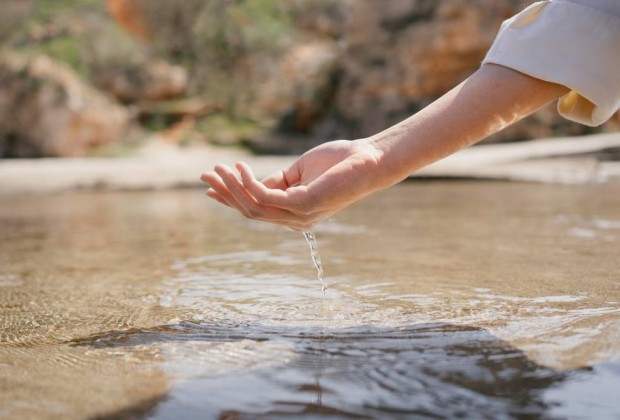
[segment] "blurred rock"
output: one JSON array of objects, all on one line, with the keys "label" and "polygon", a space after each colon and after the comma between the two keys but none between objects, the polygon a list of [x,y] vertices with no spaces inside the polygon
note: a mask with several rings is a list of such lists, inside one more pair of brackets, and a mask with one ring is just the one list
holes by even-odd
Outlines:
[{"label": "blurred rock", "polygon": [[[155,44],[172,55],[178,57],[185,57],[196,48],[194,44],[197,40],[193,27],[201,15],[201,11],[209,4],[221,8],[232,7],[235,2],[218,0],[209,2],[202,0],[184,0],[180,1],[160,0],[106,0],[106,7],[108,12],[123,29],[146,43]],[[202,50],[206,49],[203,44]]]},{"label": "blurred rock", "polygon": [[221,105],[199,98],[187,98],[172,101],[142,102],[136,104],[138,115],[141,117],[156,115],[160,115],[172,118],[182,119],[186,117],[197,118],[213,112],[220,111]]},{"label": "blurred rock", "polygon": [[106,68],[97,70],[93,78],[96,86],[114,96],[121,101],[127,103],[141,101],[154,101],[175,98],[183,95],[186,91],[188,80],[187,72],[183,67],[170,64],[162,60],[141,60],[136,62],[114,63]]},{"label": "blurred rock", "polygon": [[295,43],[283,56],[276,60],[266,55],[255,55],[252,59],[251,68],[261,70],[252,72],[249,83],[252,87],[253,96],[247,103],[249,116],[269,129],[257,137],[241,139],[245,145],[260,153],[283,154],[299,153],[312,144],[308,138],[331,109],[340,75],[340,48],[336,42],[325,40],[313,41]]},{"label": "blurred rock", "polygon": [[[371,135],[409,116],[463,80],[477,68],[492,42],[502,20],[518,11],[524,0],[370,0],[364,1],[342,0],[333,2],[341,7],[331,16],[342,19],[340,32],[331,32],[321,29],[324,25],[312,25],[306,17],[299,17],[297,25],[306,31],[305,36],[291,47],[280,62],[280,66],[266,75],[266,81],[255,84],[261,97],[256,106],[258,111],[278,119],[276,134],[251,142],[256,149],[272,152],[280,148],[283,152],[298,151],[298,147],[287,143],[303,143],[302,148],[333,138],[354,138]],[[308,42],[308,38],[322,41]],[[253,66],[263,69],[269,66]]]},{"label": "blurred rock", "polygon": [[369,0],[364,2],[348,1],[346,10],[348,14],[345,35],[346,49],[342,60],[343,76],[339,89],[335,106],[338,115],[352,127],[348,135],[355,137],[377,132],[407,117],[459,83],[476,70],[491,44],[502,21],[517,12],[528,2],[521,0]]},{"label": "blurred rock", "polygon": [[128,32],[143,40],[150,40],[152,36],[152,32],[147,17],[145,8],[146,4],[144,0],[106,0],[106,7],[111,16]]},{"label": "blurred rock", "polygon": [[[250,144],[260,151],[297,151],[333,138],[357,138],[372,135],[412,115],[465,79],[479,67],[503,20],[517,13],[531,2],[523,0],[340,0],[340,12],[344,17],[343,31],[335,35],[324,54],[320,48],[313,54],[303,55],[305,41],[294,44],[283,61],[291,60],[290,72],[274,72],[275,80],[260,87],[271,92],[264,93],[259,108],[279,118],[278,130],[266,139],[258,139]],[[567,135],[582,135],[601,131],[565,120],[557,112],[554,104],[543,109],[532,116],[489,138],[487,142]],[[296,98],[313,98],[311,94],[298,94],[313,89],[319,89],[310,107],[304,99],[298,102]],[[316,61],[319,69],[310,77],[302,73]],[[313,39],[322,39],[323,45],[329,45],[324,32],[319,29]],[[607,129],[620,128],[617,117],[606,124]],[[314,29],[305,20],[299,26],[309,30]]]},{"label": "blurred rock", "polygon": [[31,59],[15,56],[2,56],[0,60],[0,157],[84,156],[91,149],[116,142],[122,138],[128,128],[130,116],[126,109],[83,82],[73,71],[45,56],[37,56]]},{"label": "blurred rock", "polygon": [[1,4],[2,8],[2,12],[0,14],[0,46],[12,37],[18,28],[24,25],[27,19],[31,17],[34,7],[34,0],[3,0]]},{"label": "blurred rock", "polygon": [[[132,104],[139,122],[153,130],[173,126],[173,133],[199,132],[206,142],[225,144],[247,143],[257,151],[296,153],[333,138],[358,138],[372,135],[414,114],[474,72],[490,46],[502,21],[523,9],[532,0],[310,0],[280,1],[182,0],[104,0],[110,19],[101,4],[87,15],[54,19],[35,26],[24,35],[11,37],[13,50],[29,45],[29,55],[44,52],[68,64],[119,101]],[[59,148],[62,140],[41,140],[44,135],[74,126],[62,121],[75,113],[67,86],[55,76],[34,76],[32,63],[22,65],[22,73],[4,63],[0,91],[1,155],[82,154],[81,146]],[[590,128],[564,120],[551,105],[486,140],[490,142],[593,133],[620,129],[619,114],[601,128]],[[118,113],[115,122],[82,137],[78,144],[105,143],[128,118],[124,109],[112,102],[100,113]],[[7,7],[17,16],[26,16],[35,9],[32,0],[9,0]],[[79,122],[82,127],[98,120],[98,113]],[[0,23],[14,20],[9,15],[0,17]]]},{"label": "blurred rock", "polygon": [[313,125],[323,116],[326,110],[325,103],[330,101],[329,95],[333,95],[337,76],[340,51],[336,43],[325,41],[300,43],[295,45],[281,58],[269,65],[269,57],[261,57],[255,58],[254,68],[260,68],[262,74],[254,80],[255,86],[256,101],[253,105],[253,111],[257,118],[271,118],[280,121],[280,128],[300,132],[308,132]]}]

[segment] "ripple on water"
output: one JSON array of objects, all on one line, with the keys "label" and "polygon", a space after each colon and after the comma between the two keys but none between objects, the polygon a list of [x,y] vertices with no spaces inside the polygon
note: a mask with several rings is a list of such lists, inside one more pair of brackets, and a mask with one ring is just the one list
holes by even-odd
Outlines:
[{"label": "ripple on water", "polygon": [[[393,282],[379,281],[357,285],[345,277],[333,277],[329,279],[333,286],[322,300],[317,281],[313,278],[309,260],[266,251],[216,255],[179,261],[175,265],[178,275],[168,281],[162,304],[192,308],[195,321],[210,320],[228,325],[246,326],[251,330],[235,332],[238,336],[268,339],[274,334],[282,334],[281,328],[296,328],[302,332],[317,328],[326,334],[331,330],[368,326],[384,328],[398,328],[418,324],[444,323],[483,327],[538,356],[540,361],[554,365],[565,363],[572,364],[563,354],[584,345],[594,337],[605,332],[594,328],[586,328],[590,323],[602,322],[608,316],[620,313],[620,305],[603,302],[594,303],[587,293],[573,295],[513,296],[496,293],[490,288],[443,290],[426,294],[396,294],[392,292]],[[307,272],[308,278],[298,275]]]},{"label": "ripple on water", "polygon": [[[497,338],[506,336],[528,348],[576,348],[604,331],[595,329],[576,330],[579,323],[618,312],[618,306],[593,305],[587,294],[526,297],[495,294],[492,289],[443,291],[432,294],[399,295],[390,292],[394,282],[377,280],[369,284],[356,285],[349,278],[331,278],[332,287],[323,302],[311,275],[306,278],[293,274],[304,271],[296,264],[309,265],[308,260],[296,261],[284,260],[279,256],[262,254],[272,265],[268,275],[254,273],[232,258],[225,264],[193,266],[183,281],[192,280],[176,298],[193,294],[201,297],[194,305],[207,313],[216,314],[219,301],[235,294],[235,300],[226,308],[235,313],[236,319],[248,321],[236,331],[237,336],[267,341],[290,340],[293,350],[282,353],[283,371],[276,369],[269,382],[263,382],[256,396],[242,398],[236,407],[254,413],[260,402],[277,400],[271,408],[274,412],[291,414],[302,408],[313,411],[300,395],[299,389],[313,390],[323,409],[339,410],[342,415],[379,416],[386,412],[452,417],[493,412],[507,417],[540,414],[548,410],[543,391],[565,381],[565,375],[535,363],[519,349]],[[205,377],[192,382],[196,389],[217,389],[221,383]],[[309,384],[303,372],[313,372],[319,385]],[[226,286],[224,290],[207,292],[214,281]],[[523,391],[523,381],[528,383],[527,391]]]}]

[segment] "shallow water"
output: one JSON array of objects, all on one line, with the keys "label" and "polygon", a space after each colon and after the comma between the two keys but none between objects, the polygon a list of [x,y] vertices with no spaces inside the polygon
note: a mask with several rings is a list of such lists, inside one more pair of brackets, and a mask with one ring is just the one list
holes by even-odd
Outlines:
[{"label": "shallow water", "polygon": [[463,417],[492,418],[536,417],[614,418],[620,416],[620,196],[617,185],[577,187],[477,182],[404,183],[349,209],[315,229],[329,287],[324,300],[304,238],[298,233],[244,219],[205,199],[200,191],[84,194],[0,199],[0,418],[245,418],[259,415],[345,418]]}]

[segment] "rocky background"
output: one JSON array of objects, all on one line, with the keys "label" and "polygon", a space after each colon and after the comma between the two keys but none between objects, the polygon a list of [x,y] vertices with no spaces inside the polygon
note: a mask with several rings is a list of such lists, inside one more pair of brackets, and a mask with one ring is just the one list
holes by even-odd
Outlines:
[{"label": "rocky background", "polygon": [[[107,0],[2,0],[0,19],[0,157],[119,155],[155,137],[181,146],[203,143],[246,146],[263,153],[298,153],[318,143],[336,138],[356,138],[373,134],[409,116],[467,77],[478,67],[501,22],[531,2],[520,0]],[[488,143],[619,130],[620,122],[618,115],[602,127],[594,129],[567,122],[550,107],[488,139]]]}]

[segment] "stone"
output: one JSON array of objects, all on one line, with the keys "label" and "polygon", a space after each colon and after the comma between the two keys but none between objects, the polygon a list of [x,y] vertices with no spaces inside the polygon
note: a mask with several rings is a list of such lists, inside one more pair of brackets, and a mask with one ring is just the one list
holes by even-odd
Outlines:
[{"label": "stone", "polygon": [[[269,145],[265,150],[297,151],[301,148],[286,143],[298,143],[302,149],[335,138],[359,138],[375,134],[408,117],[424,107],[475,72],[492,43],[503,20],[517,13],[531,3],[523,0],[341,0],[333,2],[341,5],[337,15],[343,15],[342,31],[330,39],[337,46],[329,60],[329,71],[318,72],[311,78],[290,76],[286,73],[279,73],[270,92],[279,106],[263,108],[274,111],[270,116],[279,118],[278,130],[265,141],[257,141],[259,151],[262,144]],[[552,104],[529,117],[488,138],[485,142],[517,141],[534,138],[567,135],[581,135],[620,128],[620,116],[613,117],[602,129],[594,129],[565,120]],[[289,92],[305,91],[313,86],[322,90],[319,113],[300,112],[301,104],[294,101],[295,95],[280,95],[276,90],[285,88]],[[306,33],[304,39],[313,38],[328,44],[324,32],[318,31],[313,34]],[[310,60],[297,59],[293,70],[301,73]],[[298,41],[284,57],[296,57],[295,50],[302,47]],[[298,118],[310,114],[312,118]],[[306,30],[313,30],[309,25],[305,25]],[[312,60],[320,59],[318,53]]]},{"label": "stone", "polygon": [[160,59],[156,60],[141,59],[134,62],[114,63],[106,68],[97,70],[92,80],[96,86],[114,96],[123,103],[129,103],[141,101],[155,101],[181,97],[187,89],[188,77],[186,70],[180,66],[170,64]]},{"label": "stone", "polygon": [[351,1],[347,3],[348,23],[345,30],[345,49],[342,60],[343,74],[334,107],[340,118],[349,122],[350,130],[341,134],[354,137],[369,135],[386,128],[417,111],[459,83],[476,70],[490,45],[503,19],[517,12],[526,2],[519,0],[479,0],[475,1],[455,0],[424,1],[408,0],[370,0],[365,2]]},{"label": "stone", "polygon": [[257,118],[269,118],[279,120],[281,127],[285,124],[292,130],[300,132],[307,132],[323,114],[325,110],[324,104],[333,90],[333,80],[337,73],[340,51],[338,47],[334,42],[322,41],[312,41],[296,44],[271,66],[271,70],[265,73],[268,57],[258,57],[256,65],[260,64],[261,58],[264,64],[262,78],[257,73],[255,88],[256,100],[252,110]]},{"label": "stone", "polygon": [[130,114],[128,110],[100,92],[86,84],[74,71],[44,55],[27,58],[15,55],[5,55],[0,58],[0,157],[84,156],[92,149],[117,142],[122,139],[130,125]]},{"label": "stone", "polygon": [[[294,153],[325,141],[337,138],[358,138],[372,135],[414,114],[476,71],[503,21],[532,3],[528,0],[318,0],[282,2],[281,8],[294,29],[272,43],[270,48],[252,44],[241,35],[222,39],[236,53],[224,67],[224,75],[216,75],[213,70],[218,62],[213,45],[206,46],[193,42],[207,28],[213,29],[213,16],[227,16],[226,10],[234,10],[236,3],[221,2],[212,8],[201,9],[206,3],[198,1],[168,2],[164,0],[107,0],[110,12],[125,29],[141,38],[168,45],[163,51],[188,53],[200,59],[191,71],[190,86],[210,87],[209,92],[226,92],[216,100],[222,103],[225,110],[236,118],[249,118],[269,131],[249,140],[250,146],[259,151]],[[587,134],[620,129],[620,116],[613,117],[602,129],[593,129],[563,119],[552,105],[484,140],[488,142],[516,141],[540,137]]]},{"label": "stone", "polygon": [[35,0],[2,0],[2,13],[0,13],[0,46],[13,38],[15,33],[19,31],[26,23],[32,14],[35,4]]},{"label": "stone", "polygon": [[153,34],[146,15],[146,3],[142,0],[106,0],[106,8],[108,12],[118,23],[122,27],[128,32],[140,39],[144,41],[151,40]]}]

